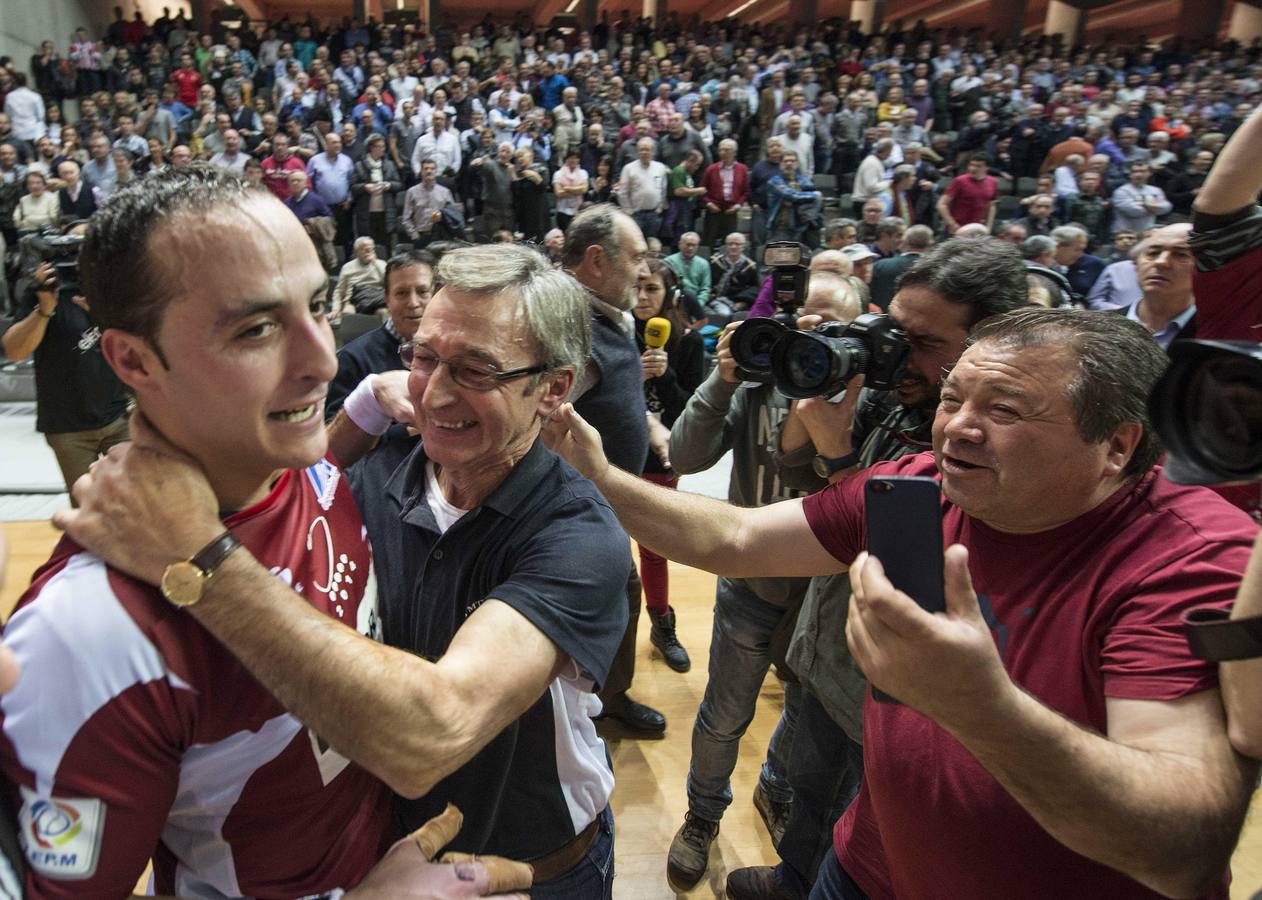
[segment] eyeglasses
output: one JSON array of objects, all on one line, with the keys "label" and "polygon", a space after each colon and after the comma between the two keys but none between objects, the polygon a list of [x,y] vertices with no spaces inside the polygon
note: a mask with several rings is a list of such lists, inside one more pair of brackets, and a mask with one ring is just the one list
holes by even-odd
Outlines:
[{"label": "eyeglasses", "polygon": [[491,390],[499,383],[530,375],[539,374],[548,371],[549,366],[543,364],[502,371],[489,364],[458,359],[444,360],[423,344],[408,342],[399,345],[399,356],[405,367],[428,376],[436,371],[440,363],[446,364],[452,378],[458,385],[474,391],[485,392]]}]

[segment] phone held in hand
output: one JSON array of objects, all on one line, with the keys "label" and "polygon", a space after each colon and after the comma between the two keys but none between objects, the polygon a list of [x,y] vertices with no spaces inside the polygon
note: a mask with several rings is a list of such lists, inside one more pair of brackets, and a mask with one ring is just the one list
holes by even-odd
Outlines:
[{"label": "phone held in hand", "polygon": [[[879,560],[887,577],[896,589],[906,594],[925,610],[932,613],[945,611],[944,569],[940,487],[935,479],[924,477],[872,477],[865,484],[864,491],[867,552]],[[887,703],[899,702],[873,685],[873,699]]]}]

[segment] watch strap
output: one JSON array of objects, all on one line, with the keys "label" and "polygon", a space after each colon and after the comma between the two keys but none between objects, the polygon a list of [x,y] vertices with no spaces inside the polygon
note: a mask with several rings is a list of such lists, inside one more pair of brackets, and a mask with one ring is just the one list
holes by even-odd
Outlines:
[{"label": "watch strap", "polygon": [[849,468],[858,464],[860,460],[860,454],[858,450],[855,450],[850,453],[840,457],[825,457],[819,454],[817,457],[820,461],[828,470],[830,474]]},{"label": "watch strap", "polygon": [[219,565],[235,550],[242,545],[229,529],[210,542],[194,556],[190,560],[206,577],[210,577]]},{"label": "watch strap", "polygon": [[1262,657],[1262,616],[1231,620],[1229,610],[1201,608],[1188,611],[1183,617],[1184,633],[1193,656],[1201,659],[1216,662],[1242,660]]}]

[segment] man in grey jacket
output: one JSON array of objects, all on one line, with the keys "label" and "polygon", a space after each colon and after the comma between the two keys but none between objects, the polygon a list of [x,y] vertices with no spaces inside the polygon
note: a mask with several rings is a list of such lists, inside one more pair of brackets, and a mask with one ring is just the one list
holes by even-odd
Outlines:
[{"label": "man in grey jacket", "polygon": [[[710,844],[718,834],[720,818],[732,799],[730,778],[736,764],[740,740],[752,719],[759,690],[774,656],[772,635],[791,626],[810,579],[800,578],[720,579],[717,584],[707,685],[694,723],[691,762],[687,783],[689,809],[668,853],[668,880],[679,890],[690,890],[706,872]],[[742,381],[729,347],[734,323],[718,339],[716,368],[694,394],[671,430],[670,457],[674,470],[684,475],[709,469],[730,449],[734,452],[728,502],[743,506],[760,506],[800,496],[826,485],[821,478],[799,490],[786,489],[781,483],[775,457],[779,426],[790,409],[789,401],[770,385]],[[786,776],[800,690],[796,683],[785,683],[785,711],[772,737],[753,800],[776,844],[787,821],[792,795]],[[823,273],[813,276],[803,313],[835,321],[850,321],[860,312],[858,300],[845,278]]]}]

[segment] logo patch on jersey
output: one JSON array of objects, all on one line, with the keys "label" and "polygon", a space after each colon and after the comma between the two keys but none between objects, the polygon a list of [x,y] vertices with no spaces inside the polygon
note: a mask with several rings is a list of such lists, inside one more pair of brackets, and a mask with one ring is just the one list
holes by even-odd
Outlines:
[{"label": "logo patch on jersey", "polygon": [[19,837],[26,860],[33,869],[47,877],[59,880],[84,880],[92,877],[96,870],[104,831],[105,805],[101,800],[93,798],[73,798],[41,797],[23,786],[21,790],[23,803],[19,816]]},{"label": "logo patch on jersey", "polygon": [[318,502],[323,510],[327,511],[332,505],[341,475],[340,470],[334,465],[326,460],[321,460],[314,465],[306,469],[306,475],[311,484]]}]

